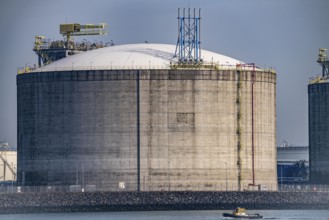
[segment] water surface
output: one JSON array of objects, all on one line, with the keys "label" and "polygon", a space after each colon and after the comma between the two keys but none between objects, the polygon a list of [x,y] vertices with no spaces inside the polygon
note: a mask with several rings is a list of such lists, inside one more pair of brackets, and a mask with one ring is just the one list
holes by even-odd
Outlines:
[{"label": "water surface", "polygon": [[[20,214],[0,215],[0,220],[92,220],[145,220],[208,220],[233,219],[231,218],[226,218],[222,217],[222,213],[232,211],[225,211],[203,210],[201,211],[156,211],[126,212],[100,212],[78,213],[51,213],[29,214]],[[249,213],[258,213],[264,216],[263,219],[294,220],[329,220],[329,210],[250,210]]]}]

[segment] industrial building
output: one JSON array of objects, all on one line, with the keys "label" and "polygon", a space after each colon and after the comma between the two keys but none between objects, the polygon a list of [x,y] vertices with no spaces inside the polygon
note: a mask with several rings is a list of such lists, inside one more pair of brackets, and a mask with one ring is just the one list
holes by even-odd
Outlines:
[{"label": "industrial building", "polygon": [[[194,191],[247,190],[277,190],[276,153],[276,75],[273,69],[265,70],[218,53],[202,50],[198,41],[193,45],[193,58],[189,45],[185,45],[181,34],[177,45],[143,43],[105,47],[67,57],[43,66],[31,72],[17,75],[18,118],[18,184],[23,186],[38,185],[70,185],[114,191],[173,191],[190,190]],[[198,17],[194,16],[195,29],[198,29]],[[181,33],[188,33],[180,27]]]},{"label": "industrial building", "polygon": [[17,152],[16,150],[11,148],[7,142],[3,140],[4,141],[0,141],[0,184],[3,183],[5,183],[7,181],[16,181],[16,177],[17,157]]},{"label": "industrial building", "polygon": [[326,49],[321,48],[319,51],[318,63],[322,66],[322,74],[311,78],[308,87],[308,94],[309,102],[308,100],[309,108],[309,140],[310,162],[310,182],[314,184],[329,184],[329,117],[328,113],[329,107],[329,61],[326,54]]},{"label": "industrial building", "polygon": [[309,178],[309,150],[308,146],[297,146],[291,145],[284,141],[284,144],[277,147],[277,163],[278,183],[286,184],[303,183],[308,182]]}]

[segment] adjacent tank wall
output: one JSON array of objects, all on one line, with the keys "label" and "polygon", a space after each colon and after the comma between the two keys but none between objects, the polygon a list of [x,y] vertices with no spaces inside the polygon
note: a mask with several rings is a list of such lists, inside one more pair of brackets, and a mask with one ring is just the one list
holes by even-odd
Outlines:
[{"label": "adjacent tank wall", "polygon": [[[248,184],[252,183],[252,153],[251,149],[252,125],[251,72],[242,70],[240,80],[234,70],[105,70],[103,71],[78,71],[31,73],[17,76],[18,93],[18,182],[23,185],[96,185],[97,189],[116,190],[137,190],[139,178],[141,191],[180,190],[238,190],[238,132],[238,104],[241,111],[240,118],[241,146],[240,150],[241,162],[241,190],[248,189]],[[270,190],[277,190],[276,165],[276,130],[275,95],[276,77],[274,73],[257,71],[254,87],[254,138],[255,182]],[[237,104],[238,86],[241,101]],[[138,155],[140,155],[140,169],[138,169]]]},{"label": "adjacent tank wall", "polygon": [[308,86],[309,102],[309,142],[310,164],[310,179],[311,183],[316,184],[329,184],[329,118],[329,83],[318,83],[316,84],[311,84]]}]

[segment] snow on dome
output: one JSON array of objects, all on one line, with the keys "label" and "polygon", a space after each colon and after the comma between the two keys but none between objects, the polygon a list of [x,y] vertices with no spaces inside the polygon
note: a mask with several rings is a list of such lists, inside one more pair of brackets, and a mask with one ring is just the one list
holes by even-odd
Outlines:
[{"label": "snow on dome", "polygon": [[[52,71],[83,70],[129,69],[170,69],[170,62],[174,62],[178,59],[173,57],[176,49],[176,45],[162,44],[151,44],[145,43],[143,44],[132,44],[112,46],[93,50],[67,57],[35,70],[35,72]],[[201,57],[205,63],[212,63],[220,65],[230,65],[234,66],[239,63],[244,63],[240,61],[227,56],[205,50],[202,50]]]}]

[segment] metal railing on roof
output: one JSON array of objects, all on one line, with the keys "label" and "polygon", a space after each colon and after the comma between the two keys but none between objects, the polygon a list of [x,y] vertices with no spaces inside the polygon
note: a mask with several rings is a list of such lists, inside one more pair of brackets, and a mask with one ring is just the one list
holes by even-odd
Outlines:
[{"label": "metal railing on roof", "polygon": [[[92,61],[91,64],[86,66],[78,66],[73,63],[69,66],[61,66],[59,68],[56,64],[48,68],[46,66],[39,68],[36,67],[36,65],[32,66],[27,66],[20,68],[18,68],[17,73],[20,74],[35,72],[63,71],[72,71],[103,70],[123,70],[154,69],[164,69],[171,70],[169,69],[176,70],[182,69],[193,70],[230,70],[234,71],[237,69],[236,65],[224,65],[213,63],[205,63],[201,65],[196,65],[176,64],[152,65],[151,64],[147,65],[133,65],[133,63],[130,65],[106,65],[102,66],[98,65],[92,65]],[[275,70],[271,68],[267,69],[255,69],[255,71],[259,71],[271,73],[275,73]],[[242,70],[247,71],[251,69],[248,67],[238,67]]]},{"label": "metal railing on roof", "polygon": [[329,76],[327,76],[323,77],[322,74],[318,74],[320,75],[317,75],[313,77],[312,76],[309,80],[309,84],[324,83],[329,82]]}]

